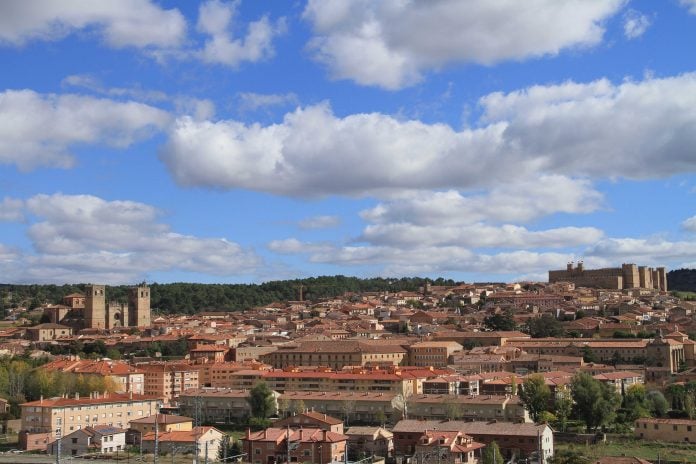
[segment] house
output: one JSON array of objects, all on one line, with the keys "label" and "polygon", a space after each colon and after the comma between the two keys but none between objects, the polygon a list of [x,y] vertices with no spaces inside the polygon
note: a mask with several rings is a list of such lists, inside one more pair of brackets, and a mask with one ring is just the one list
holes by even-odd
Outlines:
[{"label": "house", "polygon": [[696,420],[663,418],[640,418],[635,421],[634,437],[649,440],[657,440],[669,442],[680,442],[691,443],[696,442]]},{"label": "house", "polygon": [[287,427],[285,428],[270,428],[257,432],[247,431],[246,436],[242,438],[243,452],[247,453],[247,460],[254,464],[260,464],[290,462],[319,462],[328,463],[345,461],[346,444],[348,437],[345,435],[315,428],[304,428],[294,429]]},{"label": "house", "polygon": [[[174,454],[175,453],[196,453],[200,457],[207,457],[208,460],[216,460],[218,455],[219,449],[223,442],[224,434],[216,428],[211,426],[202,426],[186,431],[171,431],[162,433],[158,433],[158,448],[160,453]],[[155,432],[146,433],[142,438],[142,447],[144,452],[154,453],[155,445]]]},{"label": "house", "polygon": [[37,342],[47,342],[56,340],[62,338],[66,338],[72,336],[72,328],[68,326],[51,323],[46,323],[26,328],[26,335],[29,340]]},{"label": "house", "polygon": [[170,414],[154,414],[146,417],[135,419],[131,421],[129,430],[127,431],[126,440],[128,444],[139,444],[142,435],[155,431],[155,420],[157,423],[157,428],[158,432],[182,431],[190,431],[193,427],[193,418],[189,417],[181,416]]},{"label": "house", "polygon": [[541,450],[545,462],[553,455],[554,445],[552,429],[546,425],[537,425],[530,423],[488,422],[474,421],[470,422],[460,421],[413,420],[400,420],[392,430],[394,434],[394,456],[414,456],[419,442],[426,431],[430,430],[460,432],[471,437],[475,442],[489,444],[494,441],[499,445],[501,452],[505,458],[509,460],[512,456],[521,457],[526,457]]},{"label": "house", "polygon": [[422,435],[415,446],[414,458],[419,462],[436,462],[444,464],[477,464],[478,460],[475,454],[480,458],[480,450],[486,446],[481,443],[474,442],[473,438],[459,431],[426,430]]},{"label": "house", "polygon": [[382,427],[378,426],[355,426],[350,428],[344,433],[348,438],[348,454],[350,460],[357,460],[361,458],[361,454],[365,456],[373,455],[387,458],[392,456],[394,447],[393,440],[393,433]]},{"label": "house", "polygon": [[316,428],[329,431],[336,433],[343,434],[344,430],[343,421],[334,417],[330,416],[326,414],[312,411],[306,411],[274,422],[273,426],[277,428],[290,427]]},{"label": "house", "polygon": [[[113,453],[124,450],[126,445],[125,437],[126,430],[108,425],[93,425],[77,430],[60,438],[61,451],[61,455],[76,456],[95,453],[102,454]],[[48,453],[56,455],[58,446],[58,439],[48,445]]]}]

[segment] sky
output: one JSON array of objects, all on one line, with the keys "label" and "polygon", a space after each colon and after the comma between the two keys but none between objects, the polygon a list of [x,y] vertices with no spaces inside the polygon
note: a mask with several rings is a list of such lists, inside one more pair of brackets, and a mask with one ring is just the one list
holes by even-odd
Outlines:
[{"label": "sky", "polygon": [[675,268],[696,266],[696,0],[308,0],[304,1],[4,0],[0,6],[0,283],[132,283],[142,282],[248,283],[326,275],[446,277],[465,282],[547,280],[547,271],[582,260],[587,268],[614,267],[624,263]]}]

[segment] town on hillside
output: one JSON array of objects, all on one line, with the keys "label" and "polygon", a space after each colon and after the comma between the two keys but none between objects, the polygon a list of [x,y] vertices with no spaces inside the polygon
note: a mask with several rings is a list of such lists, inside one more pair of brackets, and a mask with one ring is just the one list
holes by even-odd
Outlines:
[{"label": "town on hillside", "polygon": [[295,299],[232,311],[194,309],[191,314],[167,314],[151,308],[151,287],[143,283],[128,289],[125,299],[113,300],[107,286],[88,284],[56,301],[20,301],[7,291],[1,294],[4,319],[0,325],[0,457],[43,454],[49,462],[99,457],[105,461],[238,462],[258,464],[305,463],[484,464],[497,463],[599,463],[696,462],[696,305],[688,294],[669,292],[665,269],[627,264],[615,268],[585,269],[582,263],[569,263],[565,270],[550,270],[548,282],[436,285],[430,281],[410,291],[345,292],[334,297],[308,298],[300,288]]}]

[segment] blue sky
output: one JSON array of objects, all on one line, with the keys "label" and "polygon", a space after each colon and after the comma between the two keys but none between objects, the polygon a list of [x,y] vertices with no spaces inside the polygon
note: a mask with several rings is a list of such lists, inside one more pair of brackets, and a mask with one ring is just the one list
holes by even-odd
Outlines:
[{"label": "blue sky", "polygon": [[468,281],[544,280],[548,269],[563,268],[567,261],[583,259],[587,267],[615,266],[625,262],[672,268],[696,267],[696,53],[696,0],[440,0],[188,1],[9,0],[0,5],[0,281],[55,283],[90,282],[254,282],[328,274],[367,276],[440,276]]}]

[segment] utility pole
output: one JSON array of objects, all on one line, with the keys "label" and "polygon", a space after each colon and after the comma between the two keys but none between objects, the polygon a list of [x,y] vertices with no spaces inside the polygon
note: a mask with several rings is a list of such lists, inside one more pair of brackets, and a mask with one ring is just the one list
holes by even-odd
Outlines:
[{"label": "utility pole", "polygon": [[155,409],[155,418],[154,422],[155,422],[154,426],[155,438],[154,449],[153,464],[157,464],[158,460],[159,446],[159,434],[158,425],[159,405],[159,401],[157,401]]},{"label": "utility pole", "polygon": [[62,441],[62,437],[61,428],[56,429],[57,445],[56,464],[61,464]]},{"label": "utility pole", "polygon": [[205,447],[204,464],[208,464],[208,442],[209,441],[205,440]]}]

